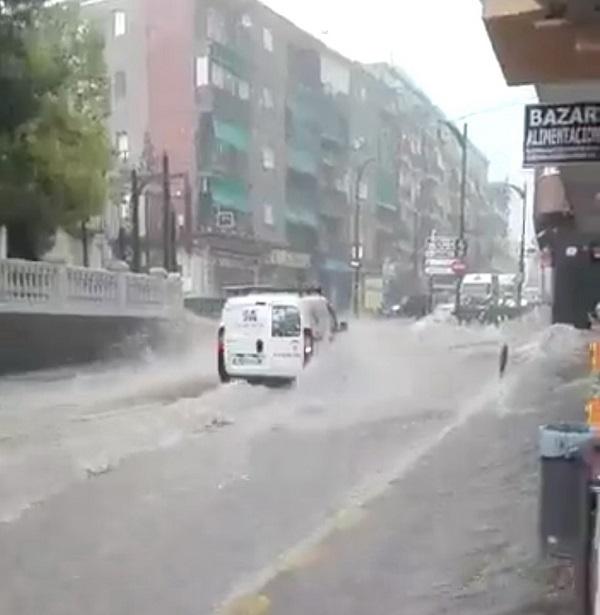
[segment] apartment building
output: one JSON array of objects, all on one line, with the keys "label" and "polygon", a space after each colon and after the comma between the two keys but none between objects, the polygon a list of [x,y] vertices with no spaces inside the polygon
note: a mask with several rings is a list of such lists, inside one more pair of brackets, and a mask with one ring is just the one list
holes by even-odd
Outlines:
[{"label": "apartment building", "polygon": [[[348,305],[351,292],[351,248],[354,233],[355,191],[360,197],[360,235],[364,275],[382,278],[399,294],[413,292],[422,282],[422,247],[428,233],[453,234],[457,229],[460,152],[457,143],[439,137],[443,114],[399,69],[383,64],[364,66],[350,61],[255,0],[91,0],[83,3],[85,12],[105,34],[107,64],[112,84],[112,111],[109,124],[118,156],[125,166],[139,165],[150,143],[155,153],[169,152],[172,172],[188,174],[193,187],[192,212],[187,217],[180,189],[172,190],[174,207],[181,227],[185,226],[194,239],[178,257],[191,291],[216,296],[230,283],[321,283],[338,306]],[[487,161],[481,155],[470,167],[469,207],[472,233],[477,233],[475,260],[496,249],[486,245],[485,221],[491,202],[487,195]],[[149,187],[146,202],[146,243],[160,242],[162,218],[160,200]],[[365,173],[356,191],[358,168],[365,166]]]}]

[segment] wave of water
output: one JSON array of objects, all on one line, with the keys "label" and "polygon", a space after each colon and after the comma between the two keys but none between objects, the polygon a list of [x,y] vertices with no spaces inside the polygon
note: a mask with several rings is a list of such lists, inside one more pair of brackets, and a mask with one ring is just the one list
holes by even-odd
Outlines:
[{"label": "wave of water", "polygon": [[[364,421],[382,420],[403,413],[408,423],[438,418],[441,411],[450,417],[458,411],[464,398],[476,396],[481,381],[492,376],[481,360],[482,355],[497,355],[502,339],[519,339],[522,354],[527,354],[529,340],[518,326],[527,330],[529,337],[542,325],[522,324],[499,330],[493,327],[467,328],[445,323],[427,323],[414,326],[398,322],[353,322],[349,333],[339,337],[330,349],[317,357],[292,390],[272,390],[240,384],[218,386],[215,370],[215,323],[198,321],[189,329],[192,349],[170,357],[150,356],[139,362],[113,363],[76,370],[62,370],[0,381],[0,521],[16,520],[28,507],[64,490],[74,481],[87,479],[115,470],[124,459],[137,453],[176,446],[181,442],[227,426],[238,449],[260,432],[280,426],[303,430],[343,429]],[[456,363],[464,366],[465,378],[456,378]],[[564,344],[550,345],[547,354],[562,351]],[[464,386],[474,387],[466,396]],[[540,362],[533,354],[532,365]]]}]

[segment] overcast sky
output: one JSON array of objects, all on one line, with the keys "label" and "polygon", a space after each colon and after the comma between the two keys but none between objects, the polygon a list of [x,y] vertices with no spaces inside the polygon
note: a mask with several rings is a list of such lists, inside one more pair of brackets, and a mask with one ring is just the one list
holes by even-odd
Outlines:
[{"label": "overcast sky", "polygon": [[267,5],[326,42],[330,46],[352,59],[364,62],[391,61],[404,69],[414,80],[451,119],[458,119],[468,114],[471,137],[492,162],[491,178],[501,180],[509,177],[512,182],[522,183],[524,177],[521,171],[521,146],[523,123],[522,103],[536,100],[533,88],[510,88],[506,86],[481,19],[481,2],[477,0],[374,0],[354,3],[342,0],[263,0]]}]

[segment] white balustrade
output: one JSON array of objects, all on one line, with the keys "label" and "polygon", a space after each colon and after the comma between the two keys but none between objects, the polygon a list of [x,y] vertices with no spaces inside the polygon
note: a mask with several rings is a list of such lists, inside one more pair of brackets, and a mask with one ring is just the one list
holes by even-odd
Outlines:
[{"label": "white balustrade", "polygon": [[180,280],[153,276],[70,267],[48,263],[6,259],[0,261],[0,313],[19,312],[28,312],[83,315],[165,318],[175,317],[183,308],[183,294]]}]

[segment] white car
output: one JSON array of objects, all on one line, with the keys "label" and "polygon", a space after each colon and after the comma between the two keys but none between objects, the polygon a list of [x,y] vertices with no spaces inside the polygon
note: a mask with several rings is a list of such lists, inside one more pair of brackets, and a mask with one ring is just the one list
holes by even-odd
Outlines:
[{"label": "white car", "polygon": [[218,336],[218,372],[222,382],[238,379],[261,383],[293,382],[315,354],[332,341],[336,333],[347,329],[346,323],[338,323],[334,310],[319,290],[302,290],[249,287],[230,289],[231,296],[224,305]]}]

